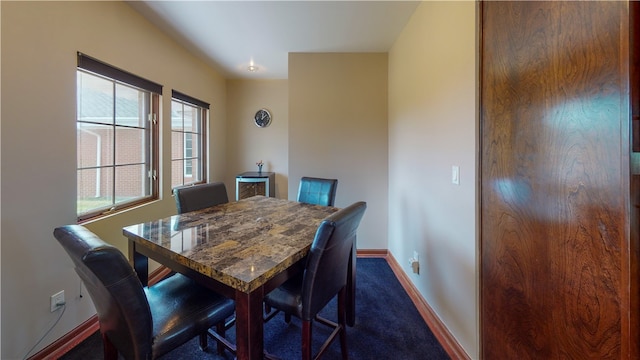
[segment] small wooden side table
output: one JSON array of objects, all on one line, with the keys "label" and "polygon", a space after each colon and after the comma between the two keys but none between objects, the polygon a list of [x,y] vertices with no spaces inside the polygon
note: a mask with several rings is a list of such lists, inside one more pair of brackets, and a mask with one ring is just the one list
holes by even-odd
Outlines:
[{"label": "small wooden side table", "polygon": [[275,197],[275,172],[245,172],[236,176],[236,201],[239,200],[257,195],[262,195],[271,197]]}]

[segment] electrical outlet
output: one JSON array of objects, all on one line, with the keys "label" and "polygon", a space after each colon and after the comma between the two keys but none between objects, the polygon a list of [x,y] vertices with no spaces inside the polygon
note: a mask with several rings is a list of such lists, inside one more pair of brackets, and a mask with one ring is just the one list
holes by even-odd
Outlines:
[{"label": "electrical outlet", "polygon": [[53,312],[55,311],[63,305],[57,305],[60,304],[64,304],[65,300],[64,294],[64,290],[61,291],[53,295],[51,295],[50,300],[50,311]]},{"label": "electrical outlet", "polygon": [[418,252],[414,250],[413,255],[413,257],[409,259],[409,262],[412,269],[413,273],[419,274],[419,256]]}]

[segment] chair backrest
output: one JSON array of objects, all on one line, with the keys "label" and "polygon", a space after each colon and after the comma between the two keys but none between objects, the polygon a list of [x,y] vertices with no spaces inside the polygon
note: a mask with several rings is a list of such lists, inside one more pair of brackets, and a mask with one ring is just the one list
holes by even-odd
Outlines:
[{"label": "chair backrest", "polygon": [[300,181],[298,193],[297,197],[297,201],[307,203],[326,206],[334,206],[335,199],[338,180],[336,179],[329,179],[310,177],[302,177]]},{"label": "chair backrest", "polygon": [[228,202],[228,196],[224,182],[215,182],[175,188],[174,192],[177,210],[179,214],[199,210],[216,205]]},{"label": "chair backrest", "polygon": [[336,212],[321,222],[318,228],[309,253],[304,274],[302,292],[302,320],[312,320],[315,316],[347,283],[348,264],[352,248],[355,243],[356,233],[366,208],[366,202],[357,202]]},{"label": "chair backrest", "polygon": [[101,333],[108,338],[123,356],[128,359],[142,359],[151,354],[153,326],[149,305],[142,285],[134,270],[121,251],[105,242],[81,225],[68,225],[54,229],[54,236],[66,251],[75,265],[75,269],[83,282],[90,296],[97,311]]}]

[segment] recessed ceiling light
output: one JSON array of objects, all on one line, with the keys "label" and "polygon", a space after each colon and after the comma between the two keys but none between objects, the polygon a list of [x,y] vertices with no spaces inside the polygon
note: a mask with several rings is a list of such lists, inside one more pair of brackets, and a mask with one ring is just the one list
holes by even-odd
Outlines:
[{"label": "recessed ceiling light", "polygon": [[256,72],[259,68],[257,66],[251,65],[249,66],[248,66],[247,70],[251,72]]}]

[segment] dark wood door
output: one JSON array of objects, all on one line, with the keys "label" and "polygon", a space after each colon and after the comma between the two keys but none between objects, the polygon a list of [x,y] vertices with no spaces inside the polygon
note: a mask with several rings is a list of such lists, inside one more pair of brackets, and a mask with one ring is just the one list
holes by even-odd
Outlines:
[{"label": "dark wood door", "polygon": [[611,359],[629,358],[639,333],[630,326],[630,267],[629,211],[630,177],[629,164],[628,15],[626,2],[564,1],[537,2],[498,1],[482,3],[481,62],[481,351],[483,359]]}]

